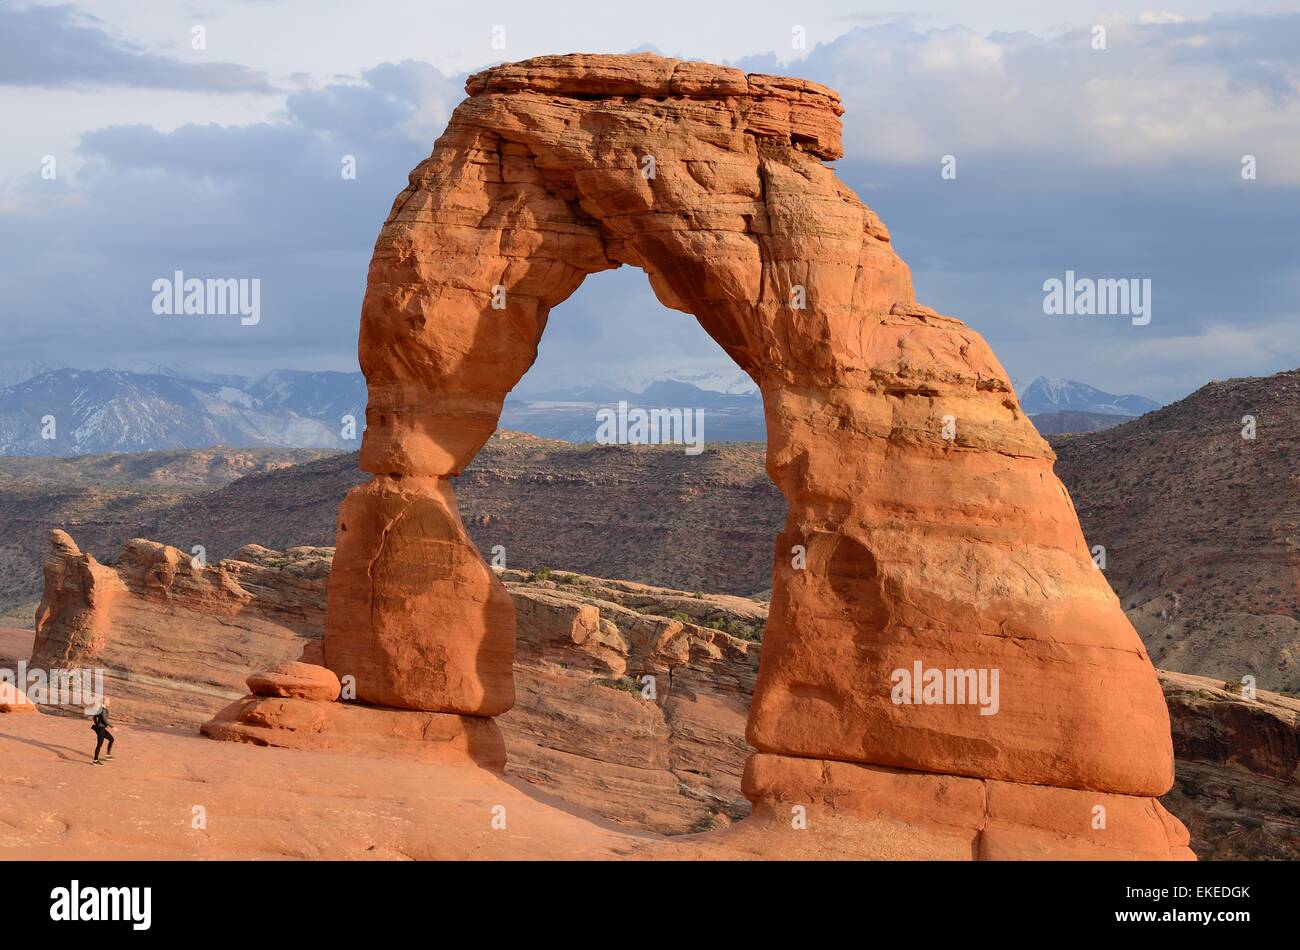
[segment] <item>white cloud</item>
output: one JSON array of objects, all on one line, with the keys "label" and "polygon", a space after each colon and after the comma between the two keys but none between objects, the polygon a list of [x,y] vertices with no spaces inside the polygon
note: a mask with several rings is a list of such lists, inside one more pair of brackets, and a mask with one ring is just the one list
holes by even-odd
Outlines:
[{"label": "white cloud", "polygon": [[1259,180],[1275,184],[1300,185],[1300,44],[1300,14],[1272,16],[1218,16],[1197,20],[1161,15],[1110,17],[1105,50],[1092,49],[1090,29],[1078,27],[1048,38],[1022,32],[981,36],[962,26],[923,30],[898,22],[859,28],[814,50],[790,71],[839,89],[846,105],[846,146],[850,154],[888,162],[934,164],[945,153],[974,158],[1011,154],[1059,160],[1064,165],[1168,167],[1182,171],[1191,165],[1220,176],[1238,175],[1241,155],[1255,154],[1260,164]]}]

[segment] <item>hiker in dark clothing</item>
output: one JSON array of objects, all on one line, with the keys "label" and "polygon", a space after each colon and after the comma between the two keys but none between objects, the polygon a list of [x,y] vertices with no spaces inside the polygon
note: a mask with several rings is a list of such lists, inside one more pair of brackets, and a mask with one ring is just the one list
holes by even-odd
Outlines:
[{"label": "hiker in dark clothing", "polygon": [[105,699],[101,704],[100,708],[93,718],[92,728],[97,737],[93,764],[102,765],[100,758],[100,751],[106,739],[108,744],[105,758],[111,761],[114,738],[108,727],[108,703]]}]

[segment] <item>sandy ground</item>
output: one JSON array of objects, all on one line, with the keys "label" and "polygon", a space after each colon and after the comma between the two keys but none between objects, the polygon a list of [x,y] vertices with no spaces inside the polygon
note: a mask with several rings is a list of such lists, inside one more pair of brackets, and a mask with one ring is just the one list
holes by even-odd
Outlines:
[{"label": "sandy ground", "polygon": [[101,766],[90,765],[95,737],[85,721],[40,714],[0,717],[0,786],[0,858],[491,858],[540,856],[594,858],[624,857],[655,840],[631,834],[594,817],[576,815],[524,793],[509,780],[478,769],[371,760],[223,742],[136,727],[116,726],[115,759]]},{"label": "sandy ground", "polygon": [[[93,767],[94,734],[84,720],[41,713],[0,717],[0,860],[195,859],[299,859],[738,860],[761,858],[969,858],[967,842],[944,839],[895,822],[821,821],[795,832],[786,821],[748,820],[721,832],[671,838],[622,826],[542,791],[524,781],[479,769],[217,742],[195,734],[117,723],[115,759]],[[31,655],[32,630],[0,626],[0,660]]]},{"label": "sandy ground", "polygon": [[26,660],[30,657],[34,641],[34,633],[30,628],[26,629],[7,627],[0,625],[0,663],[18,659]]},{"label": "sandy ground", "polygon": [[478,769],[261,747],[137,727],[118,726],[115,759],[101,766],[90,765],[95,737],[84,720],[41,714],[0,716],[0,859],[702,859],[963,856],[960,844],[940,843],[906,826],[877,822],[840,828],[827,821],[814,832],[790,830],[788,823],[749,820],[722,832],[672,838],[630,830],[539,792],[527,783]]}]

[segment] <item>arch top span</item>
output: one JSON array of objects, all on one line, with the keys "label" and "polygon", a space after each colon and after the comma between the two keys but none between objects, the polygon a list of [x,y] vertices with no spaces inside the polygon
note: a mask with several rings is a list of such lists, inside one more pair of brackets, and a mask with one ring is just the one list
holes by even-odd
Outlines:
[{"label": "arch top span", "polygon": [[[1068,496],[1052,471],[1053,455],[1021,410],[1006,373],[978,333],[915,302],[909,273],[881,220],[824,163],[842,156],[839,97],[817,84],[646,55],[544,57],[476,73],[429,158],[412,172],[377,240],[362,310],[359,354],[370,392],[361,462],[373,481],[351,492],[341,510],[327,617],[326,658],[335,672],[355,675],[360,700],[387,705],[490,717],[513,702],[514,609],[461,524],[451,484],[495,429],[505,396],[533,362],[549,313],[592,273],[626,264],[642,268],[663,304],[690,313],[761,388],[768,430],[768,471],[788,501],[789,518],[776,546],[772,601],[747,739],[768,758],[746,778],[755,801],[782,781],[784,757],[828,760],[1129,795],[1161,795],[1172,782],[1172,752],[1163,697],[1142,644],[1090,556]],[[897,703],[892,673],[920,669],[997,671],[1001,691],[995,715],[966,704]]]},{"label": "arch top span", "polygon": [[360,355],[371,395],[361,465],[373,473],[455,474],[462,470],[494,429],[502,400],[531,364],[550,309],[573,293],[587,274],[625,264],[644,269],[658,299],[670,308],[693,314],[728,354],[760,383],[773,367],[794,365],[777,354],[798,349],[801,364],[831,363],[835,348],[824,345],[864,315],[913,298],[907,268],[892,250],[886,228],[821,161],[842,154],[839,96],[816,84],[648,55],[550,57],[502,66],[469,77],[469,97],[456,110],[431,156],[413,171],[377,242],[362,314]]}]

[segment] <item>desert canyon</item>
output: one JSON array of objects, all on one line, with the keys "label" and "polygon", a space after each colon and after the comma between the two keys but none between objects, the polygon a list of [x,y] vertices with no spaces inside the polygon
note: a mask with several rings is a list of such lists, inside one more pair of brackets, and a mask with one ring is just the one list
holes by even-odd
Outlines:
[{"label": "desert canyon", "polygon": [[[825,164],[841,157],[839,96],[813,83],[645,55],[543,57],[476,73],[430,157],[412,172],[377,240],[362,311],[359,352],[370,395],[360,464],[370,480],[350,490],[337,516],[336,547],[250,547],[209,566],[168,545],[136,538],[105,565],[59,530],[50,538],[31,664],[103,668],[142,765],[157,774],[148,796],[111,784],[136,831],[114,831],[77,815],[68,747],[85,739],[75,714],[0,719],[0,747],[26,748],[22,766],[2,777],[24,809],[5,812],[0,847],[30,857],[53,830],[73,855],[114,856],[1193,859],[1187,827],[1159,801],[1174,788],[1175,751],[1212,784],[1228,757],[1283,785],[1296,771],[1296,701],[1266,693],[1248,707],[1208,680],[1158,672],[1091,552],[1049,446],[1024,414],[998,358],[965,324],[920,305],[884,225]],[[534,362],[549,312],[593,273],[627,264],[644,270],[663,305],[690,314],[761,389],[768,428],[766,471],[786,502],[786,520],[775,540],[769,600],[489,566],[466,530],[453,484],[496,431],[505,396]],[[186,816],[207,801],[213,831],[194,834]],[[992,683],[991,706],[951,687]],[[1209,844],[1214,818],[1185,794]],[[900,690],[898,672],[940,674]]]}]

